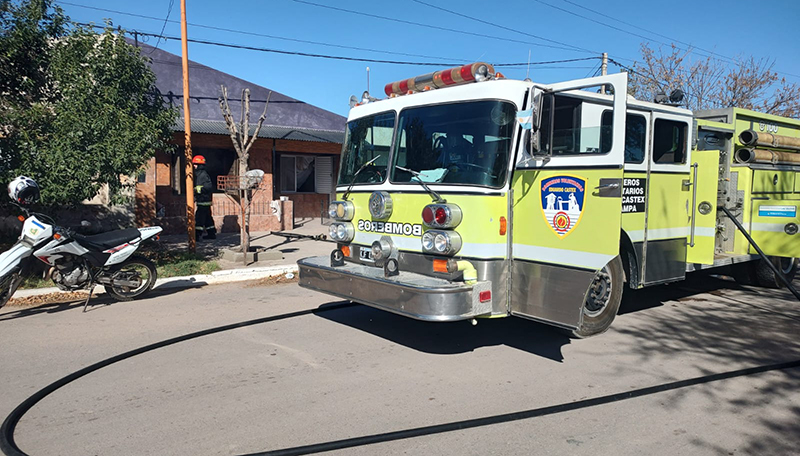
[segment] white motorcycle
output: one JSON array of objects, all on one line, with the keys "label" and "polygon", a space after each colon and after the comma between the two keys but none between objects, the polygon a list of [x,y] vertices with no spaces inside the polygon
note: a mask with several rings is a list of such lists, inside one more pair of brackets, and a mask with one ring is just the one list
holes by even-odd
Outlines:
[{"label": "white motorcycle", "polygon": [[7,251],[0,255],[0,307],[4,306],[13,295],[21,283],[33,271],[36,258],[49,266],[48,275],[59,288],[66,291],[87,290],[89,294],[84,305],[85,310],[95,285],[103,285],[107,293],[118,300],[129,301],[138,298],[153,288],[157,277],[156,269],[152,262],[146,258],[133,254],[143,241],[153,237],[163,230],[159,226],[118,230],[91,236],[83,236],[68,228],[60,227],[47,215],[27,211],[27,206],[38,200],[38,185],[31,179],[21,176],[9,184],[9,195],[25,214],[22,232],[17,242]]}]

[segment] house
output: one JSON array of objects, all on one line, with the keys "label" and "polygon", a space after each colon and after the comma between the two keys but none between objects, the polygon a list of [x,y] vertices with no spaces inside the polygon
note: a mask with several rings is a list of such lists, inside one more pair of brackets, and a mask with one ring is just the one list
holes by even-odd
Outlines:
[{"label": "house", "polygon": [[[272,90],[266,119],[250,151],[249,168],[264,170],[264,179],[260,188],[254,195],[251,207],[250,228],[252,232],[291,229],[294,223],[324,216],[334,191],[346,118]],[[173,127],[174,152],[158,151],[143,174],[139,176],[136,188],[136,220],[139,225],[160,224],[168,234],[186,232],[186,196],[181,56],[137,42],[144,55],[152,59],[151,66],[157,78],[156,87],[165,101],[178,108],[182,114]],[[214,183],[221,176],[237,174],[235,163],[237,156],[219,106],[222,85],[227,87],[230,107],[235,120],[240,118],[242,89],[249,88],[251,97],[250,118],[252,133],[271,90],[201,64],[189,61],[189,68],[192,153],[206,157],[208,171]],[[219,232],[239,232],[239,205],[220,188],[213,196],[212,212]]]}]

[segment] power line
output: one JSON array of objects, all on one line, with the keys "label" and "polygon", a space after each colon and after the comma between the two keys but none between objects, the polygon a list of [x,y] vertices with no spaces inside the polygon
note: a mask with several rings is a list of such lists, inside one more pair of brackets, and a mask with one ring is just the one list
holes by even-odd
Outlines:
[{"label": "power line", "polygon": [[[196,43],[238,49],[282,54],[309,57],[351,61],[405,65],[436,66],[459,66],[460,64],[449,62],[420,62],[402,61],[382,60],[330,55],[309,53],[294,51],[289,51],[251,46],[226,43],[191,38],[186,41]],[[599,57],[587,57],[585,58],[569,59],[538,62],[506,63],[494,64],[495,67],[513,67],[527,65],[544,65],[560,63],[565,63],[598,59]],[[180,37],[169,36],[135,30],[134,32],[142,36],[159,37],[165,40],[181,40]],[[75,23],[78,25],[92,27],[100,29],[104,29],[104,27],[98,25],[87,23]]]},{"label": "power line", "polygon": [[155,51],[158,47],[160,43],[161,38],[159,37],[163,36],[163,34],[165,30],[166,25],[169,20],[174,4],[174,0],[170,0],[169,6],[168,8],[168,12],[164,20],[161,31],[154,47],[148,54],[150,54]]},{"label": "power line", "polygon": [[442,11],[461,17],[498,28],[545,41],[556,44],[573,48],[579,51],[598,54],[598,53],[587,49],[554,40],[548,39],[540,36],[517,30],[498,24],[487,21],[444,8],[419,0],[411,0],[417,3]]},{"label": "power line", "polygon": [[[187,25],[193,27],[238,34],[286,41],[352,50],[399,55],[413,57],[436,59],[446,59],[445,57],[433,56],[382,50],[350,46],[284,37],[248,31],[232,29],[189,22]],[[68,2],[60,1],[59,4],[78,7],[82,8],[144,19],[161,21],[161,18],[111,9],[95,7]],[[452,59],[457,61],[469,62],[469,60],[463,59]],[[180,23],[176,20],[169,20],[168,23]],[[159,36],[163,35],[163,28],[162,31]]]},{"label": "power line", "polygon": [[[658,33],[621,20],[614,17],[581,5],[569,0],[562,0],[564,2],[574,6],[588,11],[592,13],[615,21],[634,28],[668,40],[682,44],[687,47],[696,49],[707,53],[710,55],[716,55],[724,59],[732,62],[733,59],[693,45]],[[597,22],[602,25],[610,27],[608,24]],[[618,29],[614,29],[629,33],[622,30]]]},{"label": "power line", "polygon": [[[725,62],[727,64],[740,65],[736,59],[719,54],[665,35],[657,33],[613,17],[581,5],[569,0],[561,0],[567,3],[574,6],[588,11],[592,13],[615,21],[634,28],[666,39],[686,46],[685,50],[689,53],[697,51],[702,56],[704,52],[707,57]],[[631,32],[598,20],[584,16],[541,0],[533,0],[539,3],[560,11],[598,24],[648,41],[653,41],[660,44],[672,47],[672,43],[668,43],[650,38],[646,36]],[[793,77],[800,78],[800,76],[790,73],[778,71],[775,72]],[[623,59],[628,60],[634,61],[631,59]],[[681,50],[685,49],[677,48]]]},{"label": "power line", "polygon": [[483,39],[492,39],[507,42],[512,42],[542,47],[564,50],[574,52],[584,52],[593,53],[589,51],[583,51],[570,47],[565,47],[525,41],[499,37],[443,27],[433,25],[425,24],[372,14],[325,5],[303,0],[292,0],[294,2],[341,12],[379,19],[409,25],[428,28],[471,36],[476,36]]}]

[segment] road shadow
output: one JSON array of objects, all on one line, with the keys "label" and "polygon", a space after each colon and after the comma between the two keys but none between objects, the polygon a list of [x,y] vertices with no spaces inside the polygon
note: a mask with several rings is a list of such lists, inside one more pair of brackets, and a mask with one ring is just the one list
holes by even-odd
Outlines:
[{"label": "road shadow", "polygon": [[470,352],[485,347],[503,345],[515,348],[554,361],[563,362],[562,347],[570,343],[570,339],[562,332],[549,326],[520,318],[478,319],[478,324],[474,326],[468,321],[448,322],[424,322],[401,316],[364,305],[356,305],[331,311],[326,311],[326,306],[322,306],[315,313],[318,317],[362,331],[421,352],[446,355]]},{"label": "road shadow", "polygon": [[[193,288],[201,288],[207,285],[206,281],[182,280],[177,282],[172,282],[168,287],[160,286],[155,288],[138,300],[128,301],[119,301],[104,293],[93,295],[88,304],[86,312],[90,312],[100,310],[112,305],[133,305],[140,301],[169,295]],[[66,299],[58,302],[46,303],[24,307],[4,307],[0,316],[0,322],[12,320],[42,314],[53,314],[71,310],[82,311],[85,302],[85,298]],[[172,285],[176,283],[180,285]]]},{"label": "road shadow", "polygon": [[717,293],[721,290],[736,290],[748,293],[757,293],[743,286],[726,277],[700,271],[688,275],[685,280],[668,284],[652,286],[640,290],[625,289],[618,316],[658,307],[669,301],[681,301],[687,299],[695,299],[699,295],[706,293]]},{"label": "road shadow", "polygon": [[[650,375],[674,379],[673,364],[648,362],[654,358],[686,359],[682,368],[708,375],[723,371],[800,360],[800,304],[788,290],[743,286],[724,276],[693,273],[684,281],[626,293],[620,313],[612,329],[621,335],[617,349],[628,356],[630,362],[615,365],[613,376],[641,375],[645,371]],[[719,415],[740,414],[753,409],[752,429],[742,435],[745,445],[738,445],[735,451],[747,454],[795,454],[800,446],[800,406],[787,406],[779,413],[758,414],[765,404],[773,402],[786,404],[787,398],[797,398],[797,386],[800,382],[800,369],[794,368],[757,376],[746,381],[754,385],[751,393],[742,395],[735,382],[717,382],[713,388],[693,389],[706,397]],[[691,408],[691,396],[686,391],[678,390],[668,394],[662,403],[664,407],[678,411]],[[702,453],[732,454],[732,448],[723,448],[711,438],[698,435],[690,441]]]}]

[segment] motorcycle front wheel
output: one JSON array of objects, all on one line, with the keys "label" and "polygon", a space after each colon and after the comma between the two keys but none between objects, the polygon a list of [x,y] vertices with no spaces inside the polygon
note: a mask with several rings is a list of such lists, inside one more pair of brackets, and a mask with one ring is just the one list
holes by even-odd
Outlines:
[{"label": "motorcycle front wheel", "polygon": [[112,281],[126,282],[120,286],[115,284],[109,285],[104,285],[106,292],[119,301],[130,301],[139,297],[152,289],[155,284],[157,276],[155,265],[149,259],[139,256],[133,256],[109,273]]},{"label": "motorcycle front wheel", "polygon": [[19,268],[0,279],[0,308],[2,308],[10,299],[16,291],[19,285],[20,285],[24,278]]}]

